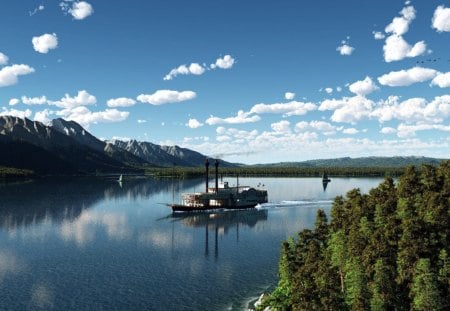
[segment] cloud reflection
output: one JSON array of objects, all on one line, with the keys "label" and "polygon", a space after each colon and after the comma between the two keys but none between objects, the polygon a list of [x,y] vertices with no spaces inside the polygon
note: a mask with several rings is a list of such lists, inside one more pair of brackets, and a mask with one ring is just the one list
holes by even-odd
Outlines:
[{"label": "cloud reflection", "polygon": [[99,211],[83,210],[78,218],[74,220],[63,220],[60,227],[60,236],[65,242],[74,241],[79,246],[84,246],[95,239],[96,231],[103,229],[109,238],[115,240],[125,240],[131,237],[131,233],[126,215],[122,213],[103,213]]}]

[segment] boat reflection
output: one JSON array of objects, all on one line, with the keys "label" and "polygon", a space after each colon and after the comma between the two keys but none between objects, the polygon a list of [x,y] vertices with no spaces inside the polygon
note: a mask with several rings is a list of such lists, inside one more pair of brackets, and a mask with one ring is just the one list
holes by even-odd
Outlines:
[{"label": "boat reflection", "polygon": [[268,211],[264,209],[256,209],[241,210],[225,210],[205,212],[181,213],[175,213],[170,216],[175,220],[179,220],[184,225],[190,227],[205,227],[205,257],[209,257],[209,241],[210,231],[212,231],[214,235],[214,257],[217,259],[219,255],[219,245],[218,240],[219,232],[222,232],[226,235],[233,230],[235,230],[236,236],[236,242],[239,242],[239,233],[240,227],[245,226],[252,228],[258,223],[267,221],[268,217]]}]

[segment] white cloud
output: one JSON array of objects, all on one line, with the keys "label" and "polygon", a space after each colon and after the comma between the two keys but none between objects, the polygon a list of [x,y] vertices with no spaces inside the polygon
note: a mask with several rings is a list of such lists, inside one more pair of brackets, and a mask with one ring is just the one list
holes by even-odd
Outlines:
[{"label": "white cloud", "polygon": [[44,109],[46,110],[36,112],[34,118],[35,121],[38,121],[47,125],[48,123],[49,125],[51,121],[50,116],[53,113],[48,109]]},{"label": "white cloud", "polygon": [[342,87],[338,86],[337,88],[336,86],[336,91],[339,92],[343,91],[342,90]]},{"label": "white cloud", "polygon": [[294,101],[290,101],[292,102],[285,103],[265,104],[261,103],[255,105],[251,108],[250,113],[262,114],[266,113],[277,114],[283,114],[286,116],[300,115],[304,115],[310,111],[316,110],[317,106],[312,103],[306,103]]},{"label": "white cloud", "polygon": [[22,96],[21,99],[24,104],[29,105],[42,105],[47,103],[48,102],[46,96],[37,97],[31,98],[24,96]]},{"label": "white cloud", "polygon": [[354,82],[353,84],[349,85],[349,90],[356,95],[365,96],[369,94],[378,89],[378,87],[373,81],[370,77],[366,76],[367,77],[363,80]]},{"label": "white cloud", "polygon": [[12,106],[16,105],[20,103],[20,100],[16,98],[11,98],[9,101],[9,105]]},{"label": "white cloud", "polygon": [[252,123],[260,121],[260,117],[256,115],[252,116],[249,116],[250,113],[239,110],[236,117],[221,118],[212,116],[205,121],[208,125],[227,124],[235,124]]},{"label": "white cloud", "polygon": [[409,26],[416,16],[414,7],[410,6],[406,6],[400,13],[401,17],[395,17],[391,23],[385,27],[385,32],[391,35],[386,38],[383,48],[384,54],[384,58],[386,62],[398,61],[408,57],[415,57],[424,54],[426,51],[426,45],[424,41],[419,41],[412,46],[406,42],[402,36],[409,31]]},{"label": "white cloud", "polygon": [[196,97],[196,93],[192,91],[182,91],[182,92],[171,90],[159,90],[154,93],[149,95],[145,94],[142,94],[137,97],[137,100],[143,103],[148,103],[154,105],[160,105],[185,101],[194,99]]},{"label": "white cloud", "polygon": [[119,107],[127,107],[132,106],[136,104],[136,102],[135,100],[130,98],[121,97],[119,98],[109,99],[107,102],[107,106],[112,108]]},{"label": "white cloud", "polygon": [[57,48],[58,44],[58,41],[57,36],[54,32],[53,34],[44,34],[40,36],[33,37],[32,40],[33,47],[35,51],[45,54],[49,52],[49,50]]},{"label": "white cloud", "polygon": [[271,127],[274,132],[279,133],[290,133],[291,131],[290,126],[290,122],[286,120],[281,120],[281,121],[274,123],[271,124]]},{"label": "white cloud", "polygon": [[327,122],[321,121],[311,121],[309,122],[303,121],[296,123],[295,129],[298,133],[299,132],[318,131],[325,135],[332,135],[336,133],[336,127],[331,124]]},{"label": "white cloud", "polygon": [[353,128],[347,128],[342,131],[345,134],[353,135],[359,133],[359,131],[357,129]]},{"label": "white cloud", "polygon": [[365,97],[357,95],[353,97],[345,97],[339,100],[336,99],[326,100],[322,102],[319,108],[320,111],[330,110],[334,110],[331,120],[335,122],[354,123],[360,120],[369,116],[372,110],[373,102]]},{"label": "white cloud", "polygon": [[87,2],[83,1],[78,1],[80,2],[74,2],[71,9],[67,11],[72,15],[74,19],[78,20],[82,20],[89,16],[93,14],[94,12],[92,5]]},{"label": "white cloud", "polygon": [[390,96],[386,101],[382,102],[371,112],[370,116],[377,119],[380,122],[386,122],[395,119],[404,121],[409,123],[414,122],[440,123],[441,122],[450,115],[450,95],[437,96],[430,102],[429,102],[423,98],[411,98],[401,102],[399,101],[399,97],[394,96]]},{"label": "white cloud", "polygon": [[140,124],[147,123],[147,120],[142,119],[138,119],[137,122],[138,123]]},{"label": "white cloud", "polygon": [[216,61],[215,64],[211,64],[210,67],[213,69],[219,68],[222,69],[228,69],[232,68],[235,62],[235,59],[230,55],[226,55],[222,58],[219,57]]},{"label": "white cloud", "polygon": [[344,43],[340,46],[339,46],[335,49],[342,55],[346,56],[350,56],[352,54],[355,49],[355,48],[350,46],[350,45]]},{"label": "white cloud", "polygon": [[204,125],[196,119],[195,118],[191,118],[186,125],[187,126],[190,128],[198,128]]},{"label": "white cloud", "polygon": [[96,97],[90,94],[85,90],[81,90],[80,92],[79,90],[77,96],[71,98],[69,94],[65,94],[65,96],[59,101],[49,101],[49,104],[54,105],[58,106],[57,107],[69,109],[81,106],[92,105],[96,103],[97,102]]},{"label": "white cloud", "polygon": [[187,74],[201,75],[205,72],[205,68],[199,64],[197,63],[192,63],[188,66],[184,65],[180,65],[180,66],[171,70],[163,79],[166,80],[171,80],[178,75],[189,75]]},{"label": "white cloud", "polygon": [[418,124],[412,125],[401,123],[397,128],[397,136],[402,137],[412,137],[416,135],[416,132],[420,131],[433,130],[443,131],[447,132],[450,131],[450,125],[446,126],[447,125],[437,124]]},{"label": "white cloud", "polygon": [[390,127],[383,127],[380,131],[380,133],[385,134],[392,134],[397,132],[398,131],[394,128]]},{"label": "white cloud", "polygon": [[432,80],[431,84],[439,86],[441,88],[443,88],[450,87],[450,72],[446,72],[448,73],[438,73],[436,77]]},{"label": "white cloud", "polygon": [[296,94],[291,92],[286,92],[285,95],[284,94],[286,100],[292,100],[294,99]]},{"label": "white cloud", "polygon": [[123,121],[129,116],[129,112],[124,111],[120,111],[116,109],[107,109],[103,111],[91,112],[87,107],[83,106],[80,106],[72,108],[64,109],[56,113],[60,116],[67,120],[72,120],[78,123],[83,127],[87,128],[93,123],[103,123],[118,122]]},{"label": "white cloud", "polygon": [[0,87],[2,87],[16,84],[18,81],[18,76],[25,75],[35,72],[34,68],[31,67],[27,65],[21,64],[19,65],[15,64],[13,65],[4,67],[0,69]]},{"label": "white cloud", "polygon": [[402,86],[408,86],[412,84],[426,81],[431,79],[436,76],[438,72],[433,69],[418,67],[413,67],[413,68],[406,70],[397,71],[393,71],[387,74],[385,74],[379,77],[378,80],[381,85],[385,85],[393,87]]},{"label": "white cloud", "polygon": [[439,32],[450,32],[450,8],[447,8],[442,5],[437,7],[434,13],[432,20],[432,27],[435,29]]},{"label": "white cloud", "polygon": [[32,111],[29,109],[27,109],[24,111],[13,109],[9,109],[9,110],[4,107],[3,107],[1,112],[0,110],[0,116],[12,116],[22,118],[28,118],[32,115]]},{"label": "white cloud", "polygon": [[29,11],[29,16],[33,16],[34,15],[40,11],[44,10],[45,9],[44,5],[40,5],[32,11]]},{"label": "white cloud", "polygon": [[412,58],[424,54],[426,51],[426,45],[424,41],[418,41],[413,47],[405,41],[402,36],[392,35],[387,38],[383,47],[385,61],[387,62],[398,61],[403,59],[407,57]]},{"label": "white cloud", "polygon": [[383,32],[377,31],[373,31],[374,39],[379,40],[381,40],[385,38],[386,37],[385,34],[381,33]]},{"label": "white cloud", "polygon": [[6,55],[0,52],[0,66],[6,65],[8,63],[9,59]]},{"label": "white cloud", "polygon": [[324,89],[327,94],[331,94],[333,92],[333,88],[329,87],[327,87]]}]

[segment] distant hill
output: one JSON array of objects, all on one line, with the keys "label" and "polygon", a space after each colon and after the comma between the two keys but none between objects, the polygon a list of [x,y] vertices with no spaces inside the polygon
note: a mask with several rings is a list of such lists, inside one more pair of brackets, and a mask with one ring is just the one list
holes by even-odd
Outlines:
[{"label": "distant hill", "polygon": [[298,162],[283,162],[268,164],[258,164],[252,166],[259,167],[323,167],[335,167],[339,168],[350,167],[403,167],[411,165],[419,166],[422,164],[430,164],[434,165],[438,164],[443,160],[434,158],[413,156],[396,156],[392,157],[368,157],[352,158],[348,157],[329,159],[321,159]]}]

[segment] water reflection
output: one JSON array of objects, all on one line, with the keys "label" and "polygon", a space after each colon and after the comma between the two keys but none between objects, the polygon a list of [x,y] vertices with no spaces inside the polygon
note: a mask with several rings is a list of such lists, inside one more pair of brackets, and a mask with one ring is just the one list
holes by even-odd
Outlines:
[{"label": "water reflection", "polygon": [[[220,232],[227,236],[230,231],[235,231],[236,237],[236,242],[239,242],[239,230],[240,226],[245,226],[252,228],[259,222],[265,222],[268,218],[268,211],[264,209],[248,209],[250,210],[227,211],[218,211],[189,213],[176,213],[171,215],[172,219],[179,221],[186,227],[204,227],[205,229],[204,241],[205,257],[208,257],[210,252],[209,241],[210,231],[212,231],[214,235],[214,257],[218,259],[219,253],[219,243],[218,237]],[[172,226],[172,243],[174,234]]]},{"label": "water reflection", "polygon": [[[147,199],[157,194],[171,192],[178,192],[183,188],[196,186],[199,182],[195,180],[181,180],[174,183],[170,180],[158,180],[151,178],[133,178],[124,180],[120,186],[115,179],[95,178],[72,178],[68,179],[50,178],[18,183],[0,183],[0,228],[4,228],[8,231],[13,231],[22,228],[43,223],[61,223],[67,228],[63,232],[67,229],[68,224],[78,219],[84,222],[95,222],[100,215],[92,215],[87,212],[90,208],[103,201],[125,198],[133,201]],[[107,217],[99,220],[107,225],[116,222],[121,222],[124,220],[115,220]]]}]

